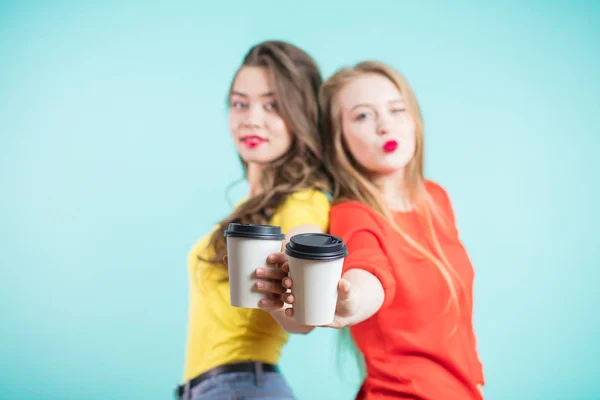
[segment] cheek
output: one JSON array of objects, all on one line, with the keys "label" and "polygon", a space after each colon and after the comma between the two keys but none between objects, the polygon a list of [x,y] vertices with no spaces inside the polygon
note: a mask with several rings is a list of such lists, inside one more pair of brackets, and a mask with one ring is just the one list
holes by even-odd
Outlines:
[{"label": "cheek", "polygon": [[364,123],[357,126],[350,126],[345,135],[346,142],[354,154],[356,154],[355,158],[359,159],[368,157],[372,154],[378,152],[379,138],[375,133],[373,128]]},{"label": "cheek", "polygon": [[231,133],[235,135],[235,134],[238,129],[239,123],[238,121],[239,117],[233,113],[231,112],[230,111],[228,119],[229,121],[229,126]]},{"label": "cheek", "polygon": [[356,159],[362,163],[368,159],[371,152],[370,148],[369,143],[359,136],[352,135],[348,135],[346,138],[346,143],[354,157]]},{"label": "cheek", "polygon": [[410,117],[405,117],[400,120],[399,125],[401,135],[406,139],[409,139],[414,141],[415,137],[415,128],[416,128],[414,123]]},{"label": "cheek", "polygon": [[416,146],[416,134],[414,125],[410,125],[403,133],[403,139],[406,144],[407,150],[411,152],[411,154],[414,153]]},{"label": "cheek", "polygon": [[371,133],[371,134],[363,129],[356,129],[356,127],[349,127],[349,129],[343,131],[343,136],[346,144],[351,154],[358,163],[367,168],[373,168],[378,162],[378,144],[376,141],[377,137]]},{"label": "cheek", "polygon": [[292,136],[284,121],[280,116],[274,116],[267,121],[267,128],[272,138],[278,142],[287,146],[292,141]]},{"label": "cheek", "polygon": [[395,165],[404,167],[412,160],[415,154],[416,150],[416,136],[415,132],[414,127],[409,127],[401,132],[400,139],[400,151],[398,151],[395,158],[393,162]]}]

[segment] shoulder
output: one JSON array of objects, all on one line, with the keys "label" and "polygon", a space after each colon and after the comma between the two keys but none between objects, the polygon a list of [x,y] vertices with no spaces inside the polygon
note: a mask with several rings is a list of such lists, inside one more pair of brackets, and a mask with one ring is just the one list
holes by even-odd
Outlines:
[{"label": "shoulder", "polygon": [[438,183],[430,180],[426,180],[424,183],[425,188],[429,195],[435,198],[439,198],[440,199],[444,198],[448,198],[448,195],[445,189]]},{"label": "shoulder", "polygon": [[357,217],[371,219],[375,219],[379,218],[380,214],[374,209],[368,205],[357,201],[346,201],[335,204],[331,210],[332,216],[336,214],[336,217]]},{"label": "shoulder", "polygon": [[331,210],[330,221],[331,233],[340,236],[345,236],[352,232],[364,230],[370,231],[377,236],[383,236],[387,229],[388,223],[384,217],[379,212],[367,205],[357,201],[350,201],[335,204]]},{"label": "shoulder", "polygon": [[187,262],[188,266],[188,270],[192,279],[197,279],[200,275],[207,279],[218,281],[227,278],[227,268],[223,268],[224,265],[214,265],[206,261],[208,259],[214,259],[216,255],[213,248],[209,246],[211,236],[218,229],[218,225],[215,225],[211,231],[201,238],[192,246],[188,253]]},{"label": "shoulder", "polygon": [[283,202],[281,206],[281,210],[290,209],[296,209],[299,207],[306,207],[323,209],[329,212],[330,206],[330,201],[326,193],[316,189],[303,189],[290,194]]},{"label": "shoulder", "polygon": [[283,232],[285,233],[292,229],[301,225],[316,225],[323,231],[327,231],[329,224],[329,215],[331,206],[330,201],[327,195],[319,190],[315,189],[306,189],[297,191],[289,195],[285,199],[274,213],[270,222],[271,224],[281,226]]},{"label": "shoulder", "polygon": [[426,189],[435,212],[436,216],[441,219],[442,224],[440,229],[447,231],[451,237],[455,237],[459,234],[456,225],[456,219],[453,206],[449,196],[445,189],[440,185],[431,181],[426,181],[425,183]]},{"label": "shoulder", "polygon": [[450,198],[445,188],[444,188],[438,183],[427,179],[424,183],[427,192],[431,198],[437,205],[442,207],[447,208],[451,206]]}]

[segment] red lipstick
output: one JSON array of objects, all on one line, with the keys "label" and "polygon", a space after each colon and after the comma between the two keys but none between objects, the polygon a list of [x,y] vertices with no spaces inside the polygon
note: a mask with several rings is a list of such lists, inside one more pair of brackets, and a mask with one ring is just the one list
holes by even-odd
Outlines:
[{"label": "red lipstick", "polygon": [[397,149],[398,145],[397,141],[393,140],[389,140],[391,141],[388,141],[384,144],[383,149],[386,153],[391,153],[395,151]]},{"label": "red lipstick", "polygon": [[254,148],[267,141],[267,140],[257,135],[247,135],[249,136],[245,136],[240,139],[248,148]]}]

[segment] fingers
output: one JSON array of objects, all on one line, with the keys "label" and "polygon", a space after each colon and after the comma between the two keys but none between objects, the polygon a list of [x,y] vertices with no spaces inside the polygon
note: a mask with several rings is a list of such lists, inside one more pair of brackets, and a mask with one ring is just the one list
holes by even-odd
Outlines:
[{"label": "fingers", "polygon": [[283,287],[287,289],[291,289],[293,285],[293,281],[290,277],[286,277],[282,279],[281,283]]},{"label": "fingers", "polygon": [[281,252],[271,253],[267,258],[267,262],[269,263],[276,264],[280,265],[286,263],[288,259],[288,257],[285,253]]},{"label": "fingers", "polygon": [[347,300],[350,296],[351,286],[350,282],[345,279],[341,278],[338,284],[338,301],[342,301]]},{"label": "fingers", "polygon": [[293,308],[289,308],[285,310],[285,314],[286,316],[291,318],[294,315]]},{"label": "fingers", "polygon": [[286,292],[287,289],[281,285],[281,281],[277,280],[258,280],[255,285],[258,291],[264,293],[280,295]]},{"label": "fingers", "polygon": [[348,323],[349,322],[348,318],[343,317],[336,314],[334,318],[334,319],[330,324],[324,325],[326,327],[336,329],[341,329],[346,327],[349,326]]},{"label": "fingers", "polygon": [[228,265],[228,257],[226,254],[223,258],[223,262],[227,267]]},{"label": "fingers", "polygon": [[260,300],[258,306],[262,309],[266,311],[274,311],[279,309],[283,307],[283,303],[279,295],[268,295],[268,296]]},{"label": "fingers", "polygon": [[295,298],[293,294],[291,293],[284,293],[281,297],[284,302],[288,304],[293,304],[295,300]]},{"label": "fingers", "polygon": [[288,274],[281,269],[276,267],[270,267],[264,266],[266,267],[260,267],[256,269],[256,275],[261,278],[270,279],[281,281],[283,278],[287,277]]},{"label": "fingers", "polygon": [[337,319],[336,319],[331,323],[330,324],[323,326],[326,327],[336,329],[341,329],[346,327],[347,325]]}]

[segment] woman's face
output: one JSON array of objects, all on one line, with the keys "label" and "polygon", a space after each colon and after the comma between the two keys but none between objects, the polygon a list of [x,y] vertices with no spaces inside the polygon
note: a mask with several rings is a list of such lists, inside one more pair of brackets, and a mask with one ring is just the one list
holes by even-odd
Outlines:
[{"label": "woman's face", "polygon": [[233,84],[230,97],[229,125],[236,148],[241,158],[247,163],[269,163],[284,155],[291,147],[293,138],[278,110],[275,100],[275,90],[269,79],[267,68],[245,66],[240,69]]},{"label": "woman's face", "polygon": [[368,170],[376,174],[389,174],[403,170],[414,156],[416,147],[415,122],[407,110],[403,97],[396,85],[386,77],[378,74],[364,74],[344,86],[338,96],[342,114],[342,127],[344,139],[354,159]]}]

